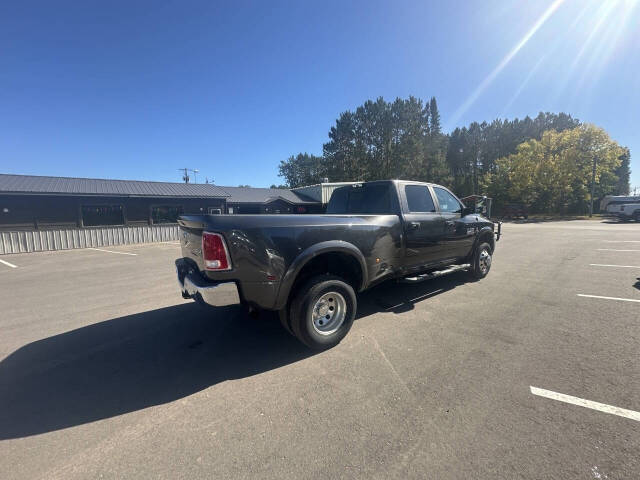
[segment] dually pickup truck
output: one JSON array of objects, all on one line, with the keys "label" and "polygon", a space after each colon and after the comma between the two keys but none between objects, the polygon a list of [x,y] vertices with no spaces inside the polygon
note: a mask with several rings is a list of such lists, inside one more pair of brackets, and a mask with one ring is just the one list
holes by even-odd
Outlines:
[{"label": "dually pickup truck", "polygon": [[388,279],[421,280],[436,272],[455,266],[465,267],[474,278],[481,279],[489,273],[496,240],[500,238],[500,223],[495,224],[466,206],[449,190],[439,185],[408,181],[391,180],[368,182],[341,187],[333,192],[325,214],[313,215],[184,215],[179,218],[182,258],[176,260],[177,275],[183,297],[212,305],[216,304],[215,288],[230,281],[236,285],[241,302],[253,308],[277,311],[284,327],[310,348],[325,349],[338,344],[350,330],[356,314],[357,304],[356,294]]}]

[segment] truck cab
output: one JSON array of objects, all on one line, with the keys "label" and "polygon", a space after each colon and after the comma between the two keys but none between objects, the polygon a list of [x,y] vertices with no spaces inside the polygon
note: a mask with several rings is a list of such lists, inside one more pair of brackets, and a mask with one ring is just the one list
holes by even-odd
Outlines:
[{"label": "truck cab", "polygon": [[[392,213],[398,216],[401,223],[403,244],[401,266],[402,273],[409,274],[453,263],[469,256],[476,240],[476,233],[483,228],[493,230],[493,223],[464,204],[450,190],[440,185],[415,181],[395,180],[393,181],[377,181],[345,186],[334,191],[327,209],[327,214],[375,214]],[[494,247],[494,234],[487,236]]]}]

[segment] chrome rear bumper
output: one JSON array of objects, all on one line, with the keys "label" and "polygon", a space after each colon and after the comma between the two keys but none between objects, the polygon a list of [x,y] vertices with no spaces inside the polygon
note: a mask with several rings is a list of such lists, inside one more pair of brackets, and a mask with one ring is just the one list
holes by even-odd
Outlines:
[{"label": "chrome rear bumper", "polygon": [[194,270],[182,259],[178,259],[175,263],[178,282],[182,293],[182,297],[186,299],[190,298],[199,301],[215,306],[217,306],[215,290],[220,286],[224,285],[229,282],[216,283],[212,283],[202,278],[199,272]]}]

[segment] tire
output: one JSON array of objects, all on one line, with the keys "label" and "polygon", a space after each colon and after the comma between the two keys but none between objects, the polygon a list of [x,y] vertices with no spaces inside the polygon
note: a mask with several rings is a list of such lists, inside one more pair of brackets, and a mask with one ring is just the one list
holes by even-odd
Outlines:
[{"label": "tire", "polygon": [[492,255],[492,251],[491,247],[488,243],[484,242],[477,246],[473,254],[469,272],[474,279],[481,279],[487,276],[491,267]]},{"label": "tire", "polygon": [[289,324],[295,336],[308,347],[315,350],[325,350],[338,344],[347,334],[351,328],[355,317],[357,306],[356,296],[353,288],[340,277],[329,275],[320,275],[312,278],[297,290],[290,307]]}]

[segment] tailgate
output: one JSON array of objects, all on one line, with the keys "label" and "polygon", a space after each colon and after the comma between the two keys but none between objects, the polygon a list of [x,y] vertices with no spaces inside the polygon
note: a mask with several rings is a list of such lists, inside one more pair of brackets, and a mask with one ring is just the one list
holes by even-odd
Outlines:
[{"label": "tailgate", "polygon": [[178,221],[180,226],[179,239],[183,257],[192,260],[198,267],[199,271],[204,271],[204,264],[202,254],[202,233],[205,227],[205,223],[204,218],[191,216],[189,217],[181,217]]}]

